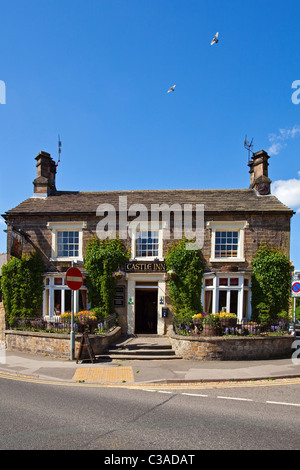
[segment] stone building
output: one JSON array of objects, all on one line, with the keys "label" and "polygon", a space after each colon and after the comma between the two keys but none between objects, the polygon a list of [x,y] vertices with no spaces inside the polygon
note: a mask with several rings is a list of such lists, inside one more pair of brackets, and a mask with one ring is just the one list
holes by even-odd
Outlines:
[{"label": "stone building", "polygon": [[[255,152],[249,163],[250,175],[250,185],[249,189],[203,190],[151,190],[88,192],[57,190],[55,180],[57,168],[49,153],[41,152],[36,157],[37,176],[33,183],[33,195],[3,215],[7,225],[7,238],[8,254],[12,245],[12,236],[17,238],[17,247],[21,244],[23,253],[30,252],[34,248],[40,252],[45,262],[43,315],[51,317],[71,309],[71,292],[65,282],[65,272],[72,264],[80,268],[86,278],[83,264],[87,243],[105,227],[114,236],[118,235],[130,250],[131,254],[130,262],[125,266],[126,276],[117,283],[115,302],[115,307],[123,333],[133,334],[142,333],[165,334],[168,325],[172,323],[172,314],[165,319],[162,314],[162,308],[170,307],[164,262],[167,249],[172,240],[185,234],[186,224],[196,239],[198,234],[205,266],[202,295],[202,304],[205,312],[217,312],[223,309],[237,314],[239,318],[251,318],[251,262],[258,247],[264,242],[279,248],[288,256],[290,248],[290,222],[293,212],[270,193],[271,182],[268,176],[268,156],[265,151]],[[75,293],[75,311],[88,309],[87,287],[83,284],[82,288]],[[151,322],[147,324],[146,317],[151,317]],[[147,224],[151,218],[151,227]]]}]

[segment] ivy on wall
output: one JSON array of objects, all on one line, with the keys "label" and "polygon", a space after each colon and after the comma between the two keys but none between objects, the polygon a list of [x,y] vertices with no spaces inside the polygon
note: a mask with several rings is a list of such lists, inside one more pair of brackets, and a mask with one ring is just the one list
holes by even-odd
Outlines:
[{"label": "ivy on wall", "polygon": [[12,258],[7,264],[2,266],[1,275],[1,287],[6,315],[6,319],[11,323],[15,317],[35,317],[40,315],[40,310],[42,306],[44,286],[43,280],[44,266],[42,259],[38,253],[34,252],[32,254],[18,258]]},{"label": "ivy on wall", "polygon": [[88,273],[87,284],[89,300],[93,309],[97,308],[97,314],[104,317],[113,313],[114,309],[113,303],[115,292],[115,285],[116,281],[113,273],[129,259],[129,254],[126,250],[123,243],[118,239],[109,239],[101,240],[94,238],[88,243],[84,265]]},{"label": "ivy on wall", "polygon": [[284,311],[288,312],[289,306],[291,279],[291,266],[288,258],[279,250],[265,244],[259,247],[252,262],[252,315],[253,319],[274,319]]},{"label": "ivy on wall", "polygon": [[172,308],[175,315],[175,323],[189,323],[193,315],[202,311],[201,298],[203,271],[204,267],[200,250],[187,250],[188,242],[184,239],[173,243],[169,249],[166,256],[166,267],[168,272],[172,271],[176,273],[169,281],[169,292]]}]

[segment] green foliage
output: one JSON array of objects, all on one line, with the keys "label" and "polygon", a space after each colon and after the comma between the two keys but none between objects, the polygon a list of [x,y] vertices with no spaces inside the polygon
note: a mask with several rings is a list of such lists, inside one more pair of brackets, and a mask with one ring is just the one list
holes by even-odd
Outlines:
[{"label": "green foliage", "polygon": [[177,277],[169,279],[169,291],[173,310],[175,314],[175,320],[177,324],[182,323],[190,323],[191,319],[193,315],[202,311],[201,301],[201,297],[203,270],[203,263],[200,250],[187,250],[187,240],[184,239],[173,244],[166,255],[166,263],[167,271],[175,271]]},{"label": "green foliage", "polygon": [[283,311],[287,312],[289,308],[290,289],[291,281],[291,267],[288,258],[280,251],[263,244],[257,251],[256,255],[252,263],[252,302],[253,318],[264,322],[268,319],[276,319],[279,314]]},{"label": "green foliage", "polygon": [[10,262],[2,267],[1,287],[7,320],[11,323],[15,317],[35,317],[39,315],[43,300],[43,294],[44,286],[43,281],[44,265],[38,253],[35,252],[28,256],[23,256],[21,259],[17,258],[12,258]]},{"label": "green foliage", "polygon": [[126,251],[122,242],[118,239],[110,239],[100,240],[94,237],[87,246],[87,251],[85,259],[85,267],[88,272],[87,284],[89,295],[89,300],[93,309],[98,306],[97,316],[105,316],[113,313],[113,302],[115,291],[115,286],[116,280],[112,274],[129,259],[129,255]]}]

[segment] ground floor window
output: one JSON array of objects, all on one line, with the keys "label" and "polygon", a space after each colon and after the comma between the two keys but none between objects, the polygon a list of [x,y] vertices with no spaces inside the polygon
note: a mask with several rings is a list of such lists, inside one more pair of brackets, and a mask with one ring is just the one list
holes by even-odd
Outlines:
[{"label": "ground floor window", "polygon": [[[43,317],[51,317],[58,316],[66,312],[70,312],[72,308],[72,292],[66,284],[65,281],[65,274],[50,274],[45,276],[44,282],[45,286],[43,306]],[[85,310],[88,310],[87,287],[86,289],[85,282],[79,291],[74,291],[74,312]]]},{"label": "ground floor window", "polygon": [[247,318],[248,320],[251,316],[251,307],[250,303],[251,299],[251,289],[250,285],[251,275],[247,273],[247,274],[216,273],[204,274],[204,279],[202,303],[204,312],[209,313],[215,313],[223,311],[236,314],[239,319]]}]

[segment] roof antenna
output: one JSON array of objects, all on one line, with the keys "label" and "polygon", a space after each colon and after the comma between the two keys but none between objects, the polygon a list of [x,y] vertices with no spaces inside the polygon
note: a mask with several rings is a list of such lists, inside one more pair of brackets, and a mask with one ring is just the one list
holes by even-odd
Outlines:
[{"label": "roof antenna", "polygon": [[61,148],[62,142],[61,144],[60,136],[58,136],[58,160],[56,164],[57,167],[58,165],[58,164],[60,161]]},{"label": "roof antenna", "polygon": [[250,153],[251,154],[253,154],[253,150],[252,152],[253,146],[253,137],[250,143],[247,140],[247,134],[244,141],[244,148],[248,150],[248,163],[251,159]]}]

